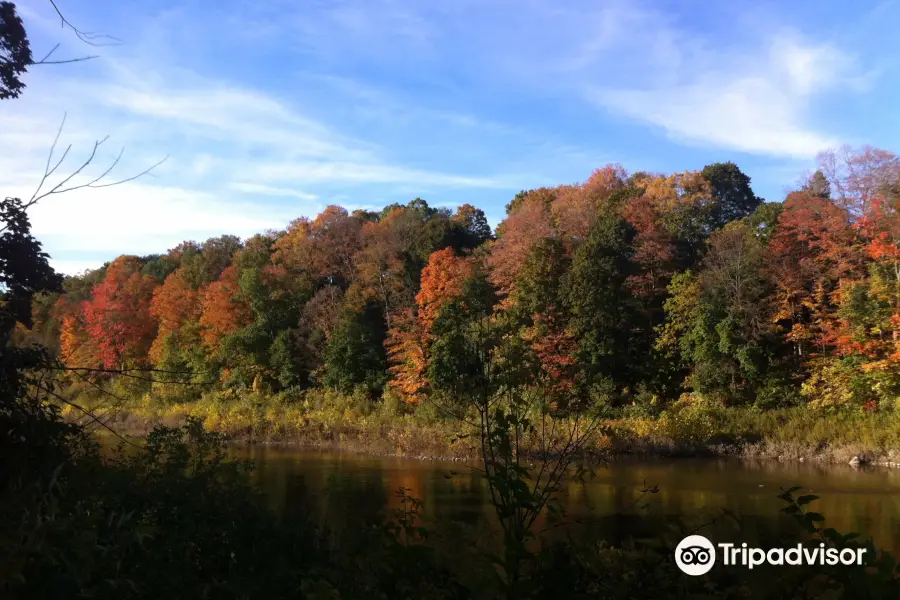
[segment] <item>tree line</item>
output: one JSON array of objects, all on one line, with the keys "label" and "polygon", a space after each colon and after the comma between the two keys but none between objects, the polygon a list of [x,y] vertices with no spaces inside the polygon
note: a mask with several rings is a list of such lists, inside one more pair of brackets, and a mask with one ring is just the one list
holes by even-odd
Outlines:
[{"label": "tree line", "polygon": [[482,211],[466,203],[454,211],[434,208],[421,198],[375,212],[330,206],[315,218],[298,218],[282,231],[266,231],[243,241],[229,234],[200,243],[187,241],[159,256],[121,256],[101,268],[64,279],[62,292],[38,294],[33,307],[33,327],[18,326],[17,344],[43,343],[68,366],[113,371],[152,367],[171,376],[143,388],[157,397],[184,400],[199,396],[205,388],[170,383],[201,382],[223,389],[273,391],[320,387],[377,397],[387,391],[414,405],[426,398],[451,396],[471,365],[462,345],[478,322],[503,330],[504,348],[494,350],[490,360],[523,365],[542,380],[555,406],[576,409],[627,406],[632,410],[657,411],[689,394],[725,405],[851,405],[867,410],[892,409],[900,388],[898,329],[900,325],[900,159],[886,151],[866,147],[822,153],[818,170],[780,203],[767,203],[753,193],[749,178],[733,163],[714,163],[701,170],[670,174],[628,173],[618,164],[599,168],[584,183],[523,191],[508,203],[506,217],[493,232]]}]

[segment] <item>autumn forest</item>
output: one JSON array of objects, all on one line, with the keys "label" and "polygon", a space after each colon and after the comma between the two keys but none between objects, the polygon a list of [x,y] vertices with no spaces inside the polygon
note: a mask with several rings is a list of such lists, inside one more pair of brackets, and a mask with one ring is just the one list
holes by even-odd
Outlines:
[{"label": "autumn forest", "polygon": [[[555,407],[576,410],[621,408],[653,415],[678,400],[700,399],[723,406],[844,406],[865,411],[894,411],[900,388],[900,215],[900,158],[883,150],[846,148],[819,155],[819,169],[781,202],[765,202],[754,194],[748,177],[732,162],[669,175],[626,171],[616,164],[597,169],[584,183],[523,191],[508,203],[506,217],[493,233],[482,211],[466,203],[454,211],[433,208],[420,199],[374,212],[330,206],[314,218],[299,217],[283,231],[266,231],[244,241],[228,234],[201,242],[187,241],[161,255],[120,257],[99,269],[65,279],[64,292],[40,295],[34,303],[34,326],[16,333],[19,344],[44,343],[70,368],[100,368],[111,381],[130,369],[152,367],[167,375],[137,389],[164,401],[191,401],[212,389],[299,393],[315,387],[377,399],[388,393],[408,405],[452,395],[470,367],[461,346],[478,322],[502,329],[503,349],[494,352],[495,361],[514,353],[549,394]],[[70,379],[75,389],[92,392],[75,370]]]}]

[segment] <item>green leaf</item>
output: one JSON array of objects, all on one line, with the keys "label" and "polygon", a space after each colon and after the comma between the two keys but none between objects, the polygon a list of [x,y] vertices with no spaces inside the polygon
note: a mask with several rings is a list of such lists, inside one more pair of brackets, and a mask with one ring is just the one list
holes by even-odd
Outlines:
[{"label": "green leaf", "polygon": [[816,522],[822,522],[825,520],[824,516],[819,513],[811,512],[810,512],[806,514],[806,518],[811,521]]}]

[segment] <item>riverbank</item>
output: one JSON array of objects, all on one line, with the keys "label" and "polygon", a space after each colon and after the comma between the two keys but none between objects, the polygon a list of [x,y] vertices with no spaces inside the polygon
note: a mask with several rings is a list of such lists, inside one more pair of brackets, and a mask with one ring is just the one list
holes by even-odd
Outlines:
[{"label": "riverbank", "polygon": [[[900,467],[900,415],[892,413],[813,411],[805,407],[764,411],[742,408],[726,408],[697,405],[675,406],[655,417],[624,415],[604,419],[591,447],[610,456],[671,457],[721,457],[846,464],[856,458],[860,464]],[[180,425],[188,415],[203,418],[206,428],[225,434],[232,442],[289,444],[367,454],[443,460],[471,460],[479,457],[475,438],[459,437],[466,433],[459,422],[442,418],[423,407],[411,412],[385,402],[373,408],[348,399],[328,402],[293,402],[263,396],[236,400],[205,400],[189,403],[158,403],[146,399],[118,410],[108,424],[120,434],[141,437],[157,425]]]}]

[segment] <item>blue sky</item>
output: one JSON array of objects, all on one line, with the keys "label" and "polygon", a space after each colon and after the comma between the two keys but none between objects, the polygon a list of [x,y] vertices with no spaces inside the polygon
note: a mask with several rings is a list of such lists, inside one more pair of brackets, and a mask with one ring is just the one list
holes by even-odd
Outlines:
[{"label": "blue sky", "polygon": [[91,50],[61,28],[48,1],[18,3],[38,57],[59,41],[58,59],[96,51],[101,57],[79,64],[33,67],[23,98],[2,103],[0,169],[7,195],[30,196],[44,168],[46,153],[64,113],[68,114],[60,145],[73,147],[60,172],[76,167],[99,137],[111,136],[98,153],[98,167],[126,148],[116,172],[126,177],[168,155],[169,159],[150,176],[120,187],[79,191],[46,199],[33,209],[34,229],[61,271],[73,274],[123,253],[163,252],[183,240],[232,233],[245,237],[303,215],[313,216],[328,204],[373,208],[419,196],[440,207],[470,202],[484,209],[493,225],[503,217],[503,206],[519,189],[583,181],[594,168],[617,161],[629,170],[671,171],[701,168],[710,162],[733,160],[751,177],[757,194],[775,202],[813,166],[816,152],[845,143],[898,149],[900,83],[900,2],[760,2],[525,0],[395,0],[289,1],[185,0],[129,2],[59,0],[60,9],[82,29],[115,35],[123,44]]}]

